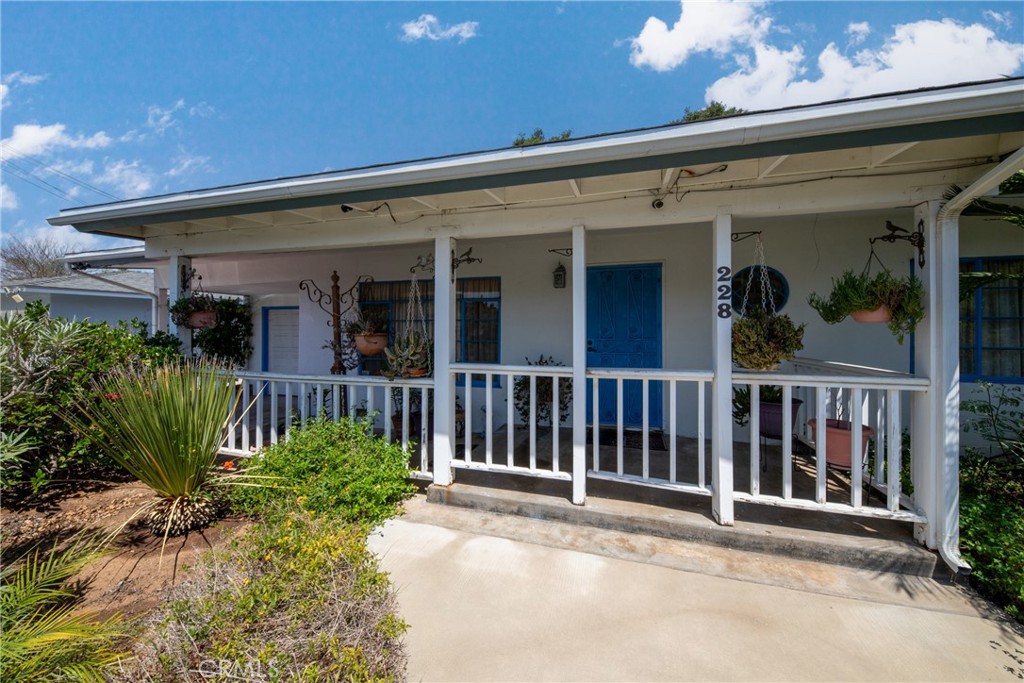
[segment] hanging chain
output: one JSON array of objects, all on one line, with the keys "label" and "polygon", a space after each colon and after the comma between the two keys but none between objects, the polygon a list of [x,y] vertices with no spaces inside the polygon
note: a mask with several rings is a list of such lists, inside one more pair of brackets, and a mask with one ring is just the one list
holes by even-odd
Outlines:
[{"label": "hanging chain", "polygon": [[755,277],[759,278],[760,293],[762,300],[762,309],[770,316],[775,316],[777,312],[774,298],[774,294],[764,253],[764,244],[760,235],[755,235],[755,263],[747,279],[741,310],[741,315],[749,315],[749,300],[752,287]]},{"label": "hanging chain", "polygon": [[891,275],[891,271],[880,258],[875,251],[874,244],[871,242],[869,256],[862,272],[863,275],[870,275],[872,260],[876,261],[882,268],[885,272]]},{"label": "hanging chain", "polygon": [[421,293],[418,284],[417,274],[413,272],[410,284],[410,296],[408,301],[406,314],[407,324],[411,327],[418,323],[420,329],[418,330],[425,338],[427,335],[427,328]]}]

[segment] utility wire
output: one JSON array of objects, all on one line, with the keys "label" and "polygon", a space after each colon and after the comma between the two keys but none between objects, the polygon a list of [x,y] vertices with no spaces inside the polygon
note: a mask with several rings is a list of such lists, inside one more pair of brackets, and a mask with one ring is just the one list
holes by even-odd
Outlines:
[{"label": "utility wire", "polygon": [[7,157],[9,156],[33,163],[39,167],[64,178],[76,184],[85,189],[114,200],[120,201],[122,198],[112,194],[83,180],[38,160],[31,156],[21,153],[7,145],[4,148],[4,161],[8,163],[14,163]]},{"label": "utility wire", "polygon": [[20,171],[15,168],[9,168],[8,172],[24,182],[65,201],[74,201],[71,197],[58,187],[54,186],[31,175],[32,174],[25,175]]}]

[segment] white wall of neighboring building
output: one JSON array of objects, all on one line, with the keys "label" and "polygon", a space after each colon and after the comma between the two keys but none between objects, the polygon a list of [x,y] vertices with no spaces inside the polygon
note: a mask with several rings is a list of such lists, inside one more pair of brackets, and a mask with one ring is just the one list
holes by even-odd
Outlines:
[{"label": "white wall of neighboring building", "polygon": [[15,312],[23,311],[27,302],[35,300],[50,306],[50,316],[68,319],[87,320],[94,322],[106,322],[114,326],[121,321],[129,321],[136,318],[150,325],[152,332],[152,304],[150,298],[139,296],[120,296],[109,293],[83,294],[44,293],[22,292],[23,302],[17,303],[11,300],[7,296],[3,297],[3,310]]}]

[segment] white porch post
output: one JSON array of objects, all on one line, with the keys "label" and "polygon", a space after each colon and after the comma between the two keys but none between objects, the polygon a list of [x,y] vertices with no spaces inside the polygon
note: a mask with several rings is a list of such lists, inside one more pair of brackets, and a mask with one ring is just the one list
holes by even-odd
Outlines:
[{"label": "white porch post", "polygon": [[450,368],[452,360],[455,356],[455,303],[456,293],[452,263],[452,255],[456,241],[448,235],[437,235],[434,242],[434,394],[433,409],[434,413],[433,470],[434,484],[446,486],[453,482],[451,461],[455,443],[454,417],[455,387]]},{"label": "white porch post", "polygon": [[573,378],[573,447],[572,502],[580,506],[585,502],[586,488],[586,395],[587,346],[586,339],[587,332],[586,289],[586,233],[583,225],[574,225],[572,231],[572,250],[573,352],[572,356]]},{"label": "white porch post", "polygon": [[936,549],[941,486],[936,488],[939,466],[942,459],[944,422],[942,418],[944,398],[940,383],[941,379],[940,368],[943,351],[942,329],[943,319],[941,308],[944,293],[942,289],[943,266],[941,262],[942,243],[936,219],[939,206],[936,201],[915,206],[913,230],[921,223],[925,241],[925,266],[916,270],[924,289],[926,317],[914,332],[914,359],[915,373],[930,380],[932,384],[928,393],[916,393],[911,395],[911,438],[912,460],[911,467],[914,490],[915,505],[928,519],[928,523],[915,525],[915,536],[920,543]]},{"label": "white porch post", "polygon": [[733,450],[731,412],[732,384],[731,338],[732,320],[731,298],[719,300],[718,285],[723,284],[732,285],[731,248],[732,221],[728,208],[722,207],[713,222],[713,264],[710,311],[713,319],[712,334],[712,358],[714,377],[712,384],[712,504],[715,519],[722,525],[732,525],[734,521],[733,486]]},{"label": "white porch post", "polygon": [[[168,310],[178,299],[191,296],[189,275],[192,267],[192,258],[178,255],[172,255],[169,260]],[[168,327],[169,333],[177,336],[181,343],[181,353],[187,357],[192,355],[192,342],[191,329],[176,326],[172,320],[168,319]]]}]

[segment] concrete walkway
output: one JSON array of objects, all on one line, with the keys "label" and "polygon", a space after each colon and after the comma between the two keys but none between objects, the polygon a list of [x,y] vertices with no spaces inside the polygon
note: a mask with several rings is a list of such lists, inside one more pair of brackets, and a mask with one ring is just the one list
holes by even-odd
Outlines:
[{"label": "concrete walkway", "polygon": [[1024,639],[969,592],[925,578],[865,571],[678,541],[430,504],[417,495],[402,518],[387,523],[369,543],[396,584],[402,616],[412,625],[407,637],[410,681],[715,681],[720,680],[1013,681],[1024,675]]}]

